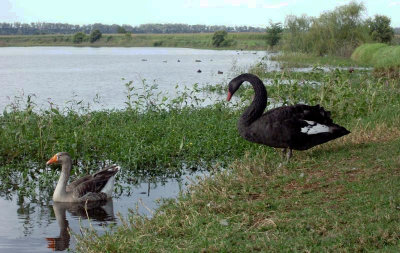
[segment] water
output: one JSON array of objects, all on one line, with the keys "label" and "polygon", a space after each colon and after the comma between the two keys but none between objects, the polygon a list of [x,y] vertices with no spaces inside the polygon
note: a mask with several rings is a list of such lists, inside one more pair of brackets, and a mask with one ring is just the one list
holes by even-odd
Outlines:
[{"label": "water", "polygon": [[[33,203],[22,197],[16,195],[0,198],[0,252],[49,252],[55,250],[63,251],[69,248],[73,248],[76,243],[75,238],[70,236],[67,229],[69,229],[74,233],[80,234],[80,227],[85,228],[92,227],[101,234],[103,231],[110,229],[105,226],[112,224],[120,225],[119,214],[125,217],[129,214],[129,209],[137,210],[139,214],[150,217],[160,204],[159,200],[166,198],[175,198],[180,192],[184,191],[190,182],[196,181],[205,174],[201,172],[184,175],[176,179],[166,179],[161,182],[141,182],[135,185],[129,185],[129,192],[122,193],[120,197],[115,197],[107,202],[98,203],[87,207],[87,213],[83,204],[54,203],[51,201],[47,203]],[[87,215],[91,218],[89,223]]]},{"label": "water", "polygon": [[[171,97],[175,95],[177,84],[179,91],[185,86],[192,87],[196,82],[200,86],[208,84],[226,83],[241,71],[245,71],[263,57],[266,53],[243,51],[222,51],[170,48],[84,48],[62,47],[30,47],[26,48],[0,48],[0,112],[13,101],[15,96],[35,94],[34,102],[40,107],[47,107],[50,101],[62,107],[73,98],[91,103],[97,94],[100,98],[100,103],[94,104],[94,109],[120,109],[125,107],[126,96],[124,82],[120,79],[133,80],[137,85],[145,78],[149,84],[157,83],[159,91]],[[57,204],[47,200],[32,200],[22,195],[19,190],[12,192],[0,192],[0,252],[45,252],[74,248],[75,243],[74,238],[69,236],[67,229],[80,234],[80,227],[92,227],[100,233],[106,229],[105,225],[120,224],[118,213],[124,216],[128,215],[130,209],[136,209],[139,213],[150,217],[159,204],[157,200],[164,198],[174,198],[198,176],[204,176],[204,172],[190,173],[174,178],[165,178],[155,182],[147,180],[121,187],[122,192],[111,201],[88,207],[87,213],[82,205]],[[88,213],[90,220],[89,224],[87,217]],[[201,73],[196,72],[200,69]]]},{"label": "water", "polygon": [[[105,108],[111,109],[125,107],[126,96],[124,82],[121,78],[134,81],[134,85],[139,85],[144,78],[148,84],[157,84],[160,91],[172,97],[175,93],[175,86],[178,85],[178,89],[185,86],[192,87],[196,82],[200,85],[224,83],[233,78],[240,71],[245,71],[260,60],[267,53],[254,51],[214,50],[206,50],[175,48],[86,48],[64,47],[37,47],[11,48],[0,48],[0,112],[16,97],[22,94],[36,94],[35,102],[42,106],[48,105],[49,101],[61,106],[73,98],[92,103],[97,94],[100,98],[101,105],[96,104],[94,109]],[[218,74],[219,70],[224,74]],[[201,69],[201,73],[196,72]]]}]

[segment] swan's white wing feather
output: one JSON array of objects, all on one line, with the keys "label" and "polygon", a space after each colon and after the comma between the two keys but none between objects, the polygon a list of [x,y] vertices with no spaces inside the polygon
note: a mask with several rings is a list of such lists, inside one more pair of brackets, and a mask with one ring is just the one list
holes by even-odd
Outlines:
[{"label": "swan's white wing feather", "polygon": [[313,121],[309,121],[305,120],[305,123],[306,121],[308,125],[304,127],[301,128],[301,132],[310,135],[322,133],[331,132],[331,128],[330,127]]}]

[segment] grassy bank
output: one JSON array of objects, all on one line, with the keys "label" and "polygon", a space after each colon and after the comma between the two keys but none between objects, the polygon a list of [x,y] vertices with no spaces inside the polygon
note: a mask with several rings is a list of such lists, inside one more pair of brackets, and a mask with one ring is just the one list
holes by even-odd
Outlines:
[{"label": "grassy bank", "polygon": [[399,236],[400,232],[398,224],[400,220],[399,206],[400,170],[398,128],[388,129],[384,124],[379,127],[367,129],[352,129],[360,131],[350,137],[314,150],[297,154],[295,159],[289,166],[279,167],[276,156],[266,154],[256,157],[250,155],[232,164],[228,172],[218,174],[194,187],[176,202],[170,201],[158,212],[152,220],[133,215],[126,219],[123,225],[114,233],[99,237],[92,233],[86,233],[84,238],[79,240],[78,248],[80,252],[127,252],[138,251],[145,252],[208,251],[239,252],[259,251],[280,252],[305,251],[309,252],[334,251],[397,251],[400,246]]},{"label": "grassy bank", "polygon": [[274,55],[269,58],[274,61],[278,61],[281,63],[281,67],[286,68],[298,68],[314,66],[344,67],[359,66],[367,66],[367,64],[358,63],[351,59],[347,57],[343,57],[330,55],[322,56],[318,56],[310,54],[300,53],[282,52],[284,53]]},{"label": "grassy bank", "polygon": [[[174,47],[189,48],[216,49],[212,45],[212,40],[213,33],[198,33],[194,34],[134,34],[130,35],[126,34],[104,34],[101,39],[93,43],[88,42],[84,42],[77,44],[73,42],[73,35],[36,35],[0,36],[0,47],[13,46],[69,46],[92,47]],[[266,50],[266,43],[265,34],[261,33],[229,33],[226,39],[233,39],[233,44],[225,49]]]},{"label": "grassy bank", "polygon": [[[343,251],[396,250],[400,247],[400,214],[399,210],[400,200],[398,193],[400,189],[400,141],[398,137],[400,133],[400,88],[396,80],[376,79],[370,73],[338,71],[325,73],[293,75],[288,72],[267,74],[262,78],[280,75],[268,89],[271,99],[288,103],[303,101],[312,104],[320,103],[331,111],[334,119],[352,131],[349,136],[304,152],[295,152],[295,156],[289,165],[280,165],[281,160],[277,151],[255,144],[249,145],[261,148],[259,152],[248,150],[225,170],[195,185],[175,201],[170,199],[158,210],[152,220],[132,213],[115,232],[100,236],[89,230],[78,238],[78,250],[82,252],[124,252],[217,251],[236,252],[259,251]],[[321,81],[321,85],[303,84],[305,78]],[[244,99],[251,99],[251,88],[241,93]],[[225,129],[224,136],[229,131],[237,132],[234,128]],[[284,80],[290,80],[289,84],[280,85]]]},{"label": "grassy bank", "polygon": [[356,49],[353,53],[351,57],[353,60],[362,64],[368,64],[374,67],[376,72],[394,77],[395,76],[400,77],[400,46],[390,46],[386,44],[379,43],[367,44],[362,45]]}]

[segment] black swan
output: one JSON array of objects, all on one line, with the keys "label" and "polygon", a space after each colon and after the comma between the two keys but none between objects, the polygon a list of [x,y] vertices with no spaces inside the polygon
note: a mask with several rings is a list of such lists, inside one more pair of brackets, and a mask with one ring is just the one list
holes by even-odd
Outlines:
[{"label": "black swan", "polygon": [[[248,74],[242,74],[230,81],[227,100],[229,101],[233,95],[245,81],[250,82],[255,92],[254,98],[251,104],[243,113],[238,122],[238,129],[241,136],[245,139],[249,141],[277,148],[283,148],[283,153],[287,155],[288,161],[292,155],[292,150],[304,150],[340,137],[350,133],[347,129],[334,123],[330,117],[330,112],[325,110],[319,105],[312,106],[300,104],[275,108],[264,113],[267,103],[267,92],[263,83],[256,75]],[[289,148],[289,152],[285,151]]]}]

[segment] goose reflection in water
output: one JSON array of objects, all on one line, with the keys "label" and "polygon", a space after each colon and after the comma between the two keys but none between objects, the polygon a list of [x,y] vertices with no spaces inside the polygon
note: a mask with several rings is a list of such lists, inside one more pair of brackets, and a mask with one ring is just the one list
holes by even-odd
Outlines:
[{"label": "goose reflection in water", "polygon": [[66,211],[68,211],[72,216],[77,217],[84,219],[90,218],[92,222],[93,221],[114,221],[115,219],[113,209],[113,202],[111,198],[107,201],[100,201],[84,203],[78,203],[56,202],[53,203],[53,209],[55,217],[58,223],[60,229],[60,233],[58,237],[50,238],[46,238],[48,244],[48,248],[54,251],[62,251],[68,249],[70,245],[70,230],[68,221],[66,217]]}]

